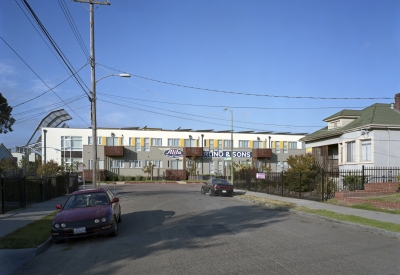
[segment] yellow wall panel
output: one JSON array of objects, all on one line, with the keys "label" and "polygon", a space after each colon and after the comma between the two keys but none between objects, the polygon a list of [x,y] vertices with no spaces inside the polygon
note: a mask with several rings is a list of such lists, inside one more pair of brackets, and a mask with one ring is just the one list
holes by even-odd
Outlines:
[{"label": "yellow wall panel", "polygon": [[266,148],[266,141],[262,141],[262,148]]},{"label": "yellow wall panel", "polygon": [[253,148],[253,141],[251,139],[249,142],[249,147],[252,148]]},{"label": "yellow wall panel", "polygon": [[149,146],[152,146],[152,138],[150,138],[149,141]]},{"label": "yellow wall panel", "polygon": [[307,154],[310,153],[311,155],[312,151],[312,148],[306,148],[306,152]]},{"label": "yellow wall panel", "polygon": [[102,137],[101,139],[101,143],[102,145],[106,145],[106,137]]},{"label": "yellow wall panel", "polygon": [[207,138],[205,141],[205,147],[209,147],[209,140]]},{"label": "yellow wall panel", "polygon": [[122,144],[122,137],[118,137],[118,146],[121,146]]},{"label": "yellow wall panel", "polygon": [[215,139],[214,142],[214,148],[218,148],[218,139]]},{"label": "yellow wall panel", "polygon": [[140,138],[140,146],[143,147],[144,147],[144,138],[142,138],[144,137]]},{"label": "yellow wall panel", "polygon": [[283,140],[281,143],[280,141],[280,148],[283,149],[283,142],[284,144]]},{"label": "yellow wall panel", "polygon": [[180,147],[184,147],[184,139],[180,139]]},{"label": "yellow wall panel", "polygon": [[131,142],[130,146],[135,146],[135,137],[131,137]]},{"label": "yellow wall panel", "polygon": [[272,148],[276,148],[276,141],[272,141]]}]

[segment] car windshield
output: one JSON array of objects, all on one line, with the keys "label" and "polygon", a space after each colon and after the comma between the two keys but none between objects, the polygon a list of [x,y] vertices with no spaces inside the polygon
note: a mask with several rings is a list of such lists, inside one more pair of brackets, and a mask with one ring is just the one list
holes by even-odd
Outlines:
[{"label": "car windshield", "polygon": [[223,179],[214,179],[212,182],[213,185],[231,185],[227,180]]},{"label": "car windshield", "polygon": [[94,193],[87,193],[72,195],[69,197],[63,208],[64,210],[69,209],[88,207],[90,207],[98,205],[105,205],[109,204],[109,201],[107,197],[106,193],[101,193],[98,192]]}]

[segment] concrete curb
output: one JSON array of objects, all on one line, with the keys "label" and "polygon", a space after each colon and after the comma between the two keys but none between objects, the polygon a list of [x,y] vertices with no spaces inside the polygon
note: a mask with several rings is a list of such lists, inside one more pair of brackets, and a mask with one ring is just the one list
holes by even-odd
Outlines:
[{"label": "concrete curb", "polygon": [[36,253],[33,253],[30,259],[31,259],[44,252],[53,244],[52,239],[50,236],[45,242],[38,246],[35,252]]},{"label": "concrete curb", "polygon": [[321,216],[296,210],[291,209],[287,207],[278,206],[249,199],[236,196],[234,198],[238,200],[244,201],[250,203],[263,207],[274,210],[279,211],[284,211],[293,213],[304,216],[315,218],[322,220],[333,222],[349,226],[367,231],[375,234],[379,234],[387,237],[400,239],[400,233],[385,230],[364,225],[362,225],[345,221],[338,220],[331,218]]}]

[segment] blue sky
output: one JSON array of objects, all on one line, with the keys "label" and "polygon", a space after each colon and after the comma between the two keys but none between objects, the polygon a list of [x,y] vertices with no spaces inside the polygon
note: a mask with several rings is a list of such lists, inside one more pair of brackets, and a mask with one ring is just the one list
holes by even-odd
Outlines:
[{"label": "blue sky", "polygon": [[[400,92],[400,31],[400,1],[278,1],[256,0],[248,1],[222,0],[202,1],[182,0],[178,1],[110,0],[111,5],[96,6],[95,14],[96,80],[108,74],[124,72],[134,75],[130,78],[108,77],[97,83],[97,127],[150,127],[168,129],[201,129],[230,130],[230,113],[222,111],[225,106],[233,110],[235,131],[264,131],[310,133],[325,126],[323,119],[345,108],[354,109],[364,108],[374,103],[391,103],[395,94]],[[90,127],[90,105],[84,91],[73,79],[57,57],[47,40],[42,38],[28,19],[34,21],[21,0],[0,1],[0,91],[13,109],[13,117],[17,120],[13,127],[13,132],[0,135],[0,141],[9,148],[26,144],[41,119],[51,110],[63,108],[74,118],[66,123],[71,127]],[[52,1],[27,0],[30,6],[75,70],[82,68],[78,74],[90,89],[90,70],[85,52],[89,52],[89,5],[66,0]],[[68,8],[84,44],[85,51],[80,47],[62,10],[63,6]],[[58,84],[55,89],[35,98]],[[345,98],[374,98],[370,99],[349,99]]]}]

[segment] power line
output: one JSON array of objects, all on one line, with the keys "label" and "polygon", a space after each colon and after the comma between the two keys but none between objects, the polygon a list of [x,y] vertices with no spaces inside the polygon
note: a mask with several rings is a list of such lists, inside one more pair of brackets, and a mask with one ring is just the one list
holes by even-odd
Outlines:
[{"label": "power line", "polygon": [[[251,96],[264,97],[276,98],[299,99],[303,99],[326,100],[370,100],[389,99],[393,99],[386,97],[369,97],[365,98],[357,97],[352,98],[350,97],[346,97],[342,98],[338,97],[324,97],[302,96],[294,96],[282,95],[260,94],[251,93],[237,92],[233,92],[221,90],[212,89],[204,88],[173,83],[154,79],[130,73],[132,76],[150,81],[168,85],[185,88],[210,92],[230,94],[239,95]],[[95,63],[102,66],[118,72],[122,73],[124,72],[101,64]]]}]

